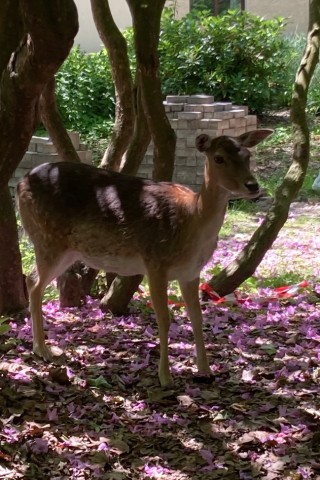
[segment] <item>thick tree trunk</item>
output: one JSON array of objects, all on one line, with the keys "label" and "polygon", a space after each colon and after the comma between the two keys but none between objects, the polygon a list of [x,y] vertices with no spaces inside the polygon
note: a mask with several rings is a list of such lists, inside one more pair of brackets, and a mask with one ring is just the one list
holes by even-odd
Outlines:
[{"label": "thick tree trunk", "polygon": [[305,110],[309,85],[319,58],[320,30],[320,0],[310,0],[310,16],[308,40],[304,54],[297,72],[292,100],[291,116],[293,125],[294,149],[292,163],[282,183],[276,192],[274,201],[262,224],[256,231],[249,242],[232,263],[209,282],[213,289],[223,296],[233,291],[245,280],[252,275],[267,251],[271,246],[287,219],[290,205],[301,187],[308,167],[310,148],[309,132]]},{"label": "thick tree trunk", "polygon": [[101,162],[101,167],[119,171],[123,154],[124,154],[132,137],[134,125],[133,86],[127,50],[127,43],[114,21],[110,9],[108,0],[91,0],[91,4],[94,20],[101,39],[107,50],[111,66],[116,92],[116,115],[114,128],[110,143]]},{"label": "thick tree trunk", "polygon": [[47,83],[41,94],[40,101],[40,117],[52,141],[56,148],[59,155],[63,161],[76,162],[81,162],[77,152],[74,147],[72,142],[64,125],[56,102],[55,87],[55,77],[53,76]]},{"label": "thick tree trunk", "polygon": [[[28,0],[28,2],[19,2],[2,0],[0,6],[0,23],[4,23],[6,28],[0,31],[0,141],[0,189],[1,195],[8,195],[7,186],[10,178],[20,162],[28,146],[33,133],[38,116],[38,105],[41,92],[48,81],[55,73],[68,54],[78,28],[77,13],[73,0]],[[1,254],[3,258],[0,265],[1,285],[2,292],[9,292],[12,300],[1,304],[0,313],[4,311],[9,305],[10,309],[19,309],[24,303],[21,292],[21,286],[23,282],[21,268],[17,267],[20,262],[17,231],[12,225],[14,214],[13,204],[3,197],[5,207],[0,208],[0,230],[2,234],[8,229],[7,237],[2,239],[2,245]],[[11,265],[11,274],[6,276],[6,269]],[[10,38],[10,49],[7,45]]]},{"label": "thick tree trunk", "polygon": [[8,313],[20,310],[27,306],[27,299],[21,265],[21,258],[19,250],[17,227],[15,213],[13,207],[13,203],[8,186],[4,187],[0,192],[0,217],[1,221],[0,226],[0,313],[6,312]]},{"label": "thick tree trunk", "polygon": [[142,101],[144,110],[154,146],[154,163],[153,178],[157,180],[171,181],[174,168],[174,160],[176,140],[176,136],[165,113],[162,96],[159,63],[158,47],[161,15],[166,0],[127,0],[133,19],[134,36],[137,62],[137,68],[141,83],[142,91]]},{"label": "thick tree trunk", "polygon": [[122,173],[130,175],[136,175],[145,155],[151,140],[151,136],[148,125],[142,102],[141,85],[138,75],[137,74],[136,86],[135,90],[136,94],[135,99],[135,114],[134,131],[133,136],[124,157],[124,163],[121,169]]}]

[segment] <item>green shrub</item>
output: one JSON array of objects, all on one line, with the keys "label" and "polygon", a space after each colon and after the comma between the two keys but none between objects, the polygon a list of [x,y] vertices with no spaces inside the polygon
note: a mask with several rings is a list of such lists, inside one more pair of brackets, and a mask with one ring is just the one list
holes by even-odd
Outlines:
[{"label": "green shrub", "polygon": [[105,49],[95,53],[86,54],[77,47],[73,49],[56,76],[57,86],[57,99],[60,111],[67,128],[78,131],[88,137],[104,137],[109,134],[113,122],[115,106],[115,97],[110,65]]},{"label": "green shrub", "polygon": [[289,104],[291,96],[291,90],[294,74],[290,65],[297,54],[292,47],[290,41],[283,36],[284,19],[279,18],[272,20],[264,20],[247,12],[229,11],[226,15],[215,17],[206,12],[191,12],[180,20],[174,18],[172,13],[168,10],[163,15],[160,40],[161,70],[164,94],[195,94],[200,93],[213,94],[217,100],[229,100],[237,104],[247,104],[252,111],[261,112],[266,109],[283,107]]}]

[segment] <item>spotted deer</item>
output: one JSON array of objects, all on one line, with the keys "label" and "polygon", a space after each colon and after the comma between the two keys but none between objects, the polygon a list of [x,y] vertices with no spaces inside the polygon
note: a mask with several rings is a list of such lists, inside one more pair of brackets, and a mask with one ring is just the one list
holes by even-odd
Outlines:
[{"label": "spotted deer", "polygon": [[200,374],[211,374],[206,353],[202,328],[202,315],[198,294],[200,272],[212,255],[217,243],[217,238],[224,219],[228,200],[234,195],[255,199],[259,193],[259,186],[250,169],[250,152],[248,148],[253,147],[270,135],[273,130],[259,129],[236,137],[222,136],[211,139],[206,133],[196,137],[196,148],[205,154],[204,180],[200,193],[196,193],[184,186],[168,182],[156,182],[100,169],[84,164],[62,163],[47,163],[35,168],[21,180],[17,188],[17,201],[23,225],[34,246],[36,258],[36,272],[29,277],[27,283],[29,295],[33,337],[33,351],[45,360],[52,360],[52,352],[45,343],[42,312],[42,300],[45,287],[75,262],[79,260],[91,267],[126,276],[141,274],[147,275],[153,307],[155,311],[159,330],[160,346],[159,379],[162,386],[172,385],[168,356],[168,335],[170,319],[167,303],[167,293],[168,281],[178,280],[192,325],[196,347],[197,367]]}]

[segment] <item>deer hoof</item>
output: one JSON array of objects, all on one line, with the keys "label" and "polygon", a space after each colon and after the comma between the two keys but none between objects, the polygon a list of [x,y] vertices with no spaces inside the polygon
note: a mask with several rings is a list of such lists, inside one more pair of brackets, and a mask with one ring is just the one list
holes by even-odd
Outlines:
[{"label": "deer hoof", "polygon": [[56,347],[53,347],[49,348],[48,346],[44,345],[39,345],[35,344],[33,348],[33,352],[39,357],[48,362],[53,362],[58,358],[62,356],[63,352],[60,348]]}]

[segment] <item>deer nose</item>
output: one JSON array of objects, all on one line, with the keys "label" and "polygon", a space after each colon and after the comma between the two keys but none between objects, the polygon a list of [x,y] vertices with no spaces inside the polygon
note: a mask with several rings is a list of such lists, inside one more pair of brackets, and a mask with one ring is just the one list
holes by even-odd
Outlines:
[{"label": "deer nose", "polygon": [[246,183],[245,184],[246,188],[248,189],[250,193],[258,193],[260,188],[258,183],[257,182],[249,181]]}]

